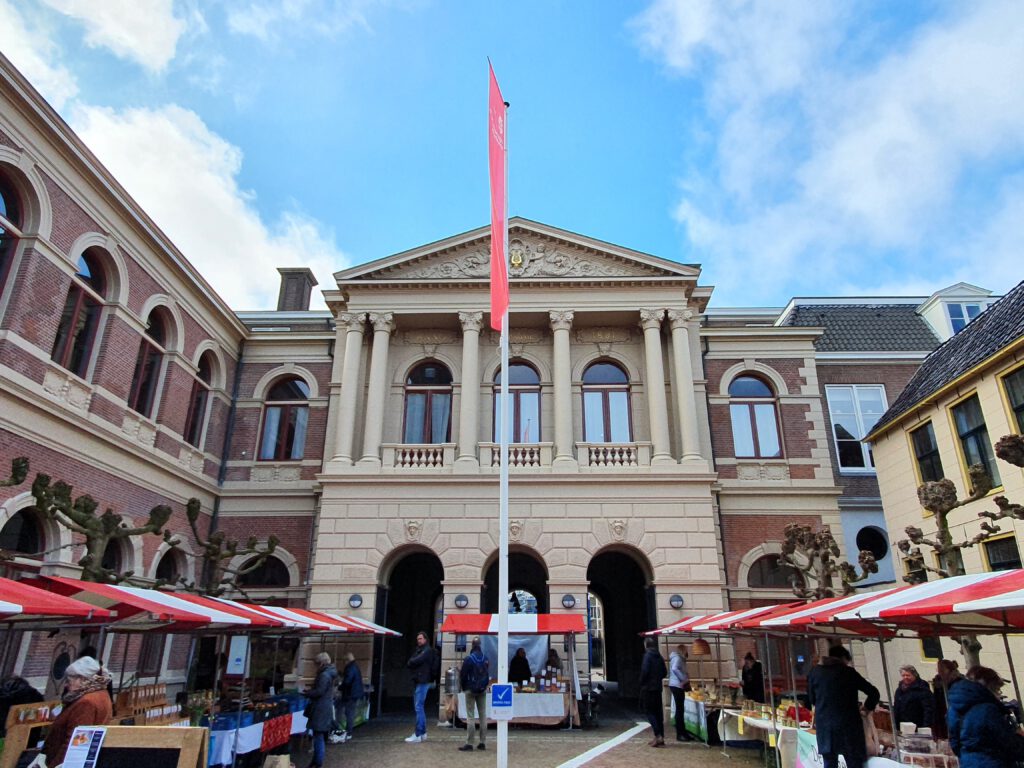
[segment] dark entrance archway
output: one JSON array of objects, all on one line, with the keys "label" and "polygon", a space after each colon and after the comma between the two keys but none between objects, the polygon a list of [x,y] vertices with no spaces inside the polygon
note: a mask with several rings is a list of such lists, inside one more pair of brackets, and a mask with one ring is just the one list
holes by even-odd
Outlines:
[{"label": "dark entrance archway", "polygon": [[600,599],[603,610],[603,642],[605,678],[618,684],[619,694],[624,697],[635,697],[639,694],[637,682],[643,653],[642,639],[638,634],[655,626],[655,610],[652,587],[648,575],[649,569],[641,553],[618,550],[606,550],[593,557],[587,571],[590,591]]},{"label": "dark entrance archway", "polygon": [[[529,593],[536,598],[536,613],[549,613],[548,574],[543,561],[529,550],[515,550],[509,552],[509,591],[521,590]],[[498,559],[495,555],[486,571],[482,588],[481,603],[483,613],[499,613],[499,576]]]},{"label": "dark entrance archway", "polygon": [[435,553],[424,550],[411,550],[397,560],[386,574],[386,583],[378,587],[376,621],[403,634],[400,638],[376,638],[374,652],[374,679],[379,710],[411,709],[413,689],[406,663],[416,646],[416,634],[425,630],[436,647],[435,629],[439,618],[435,615],[442,592],[443,565]]}]

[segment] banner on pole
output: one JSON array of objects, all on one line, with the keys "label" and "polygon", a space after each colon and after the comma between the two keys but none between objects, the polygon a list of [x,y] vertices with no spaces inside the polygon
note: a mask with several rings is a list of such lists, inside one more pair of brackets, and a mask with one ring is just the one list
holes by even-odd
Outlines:
[{"label": "banner on pole", "polygon": [[488,134],[488,145],[491,215],[491,258],[490,262],[491,328],[501,331],[503,317],[509,305],[509,292],[505,248],[507,221],[506,127],[507,110],[492,68],[489,63]]}]

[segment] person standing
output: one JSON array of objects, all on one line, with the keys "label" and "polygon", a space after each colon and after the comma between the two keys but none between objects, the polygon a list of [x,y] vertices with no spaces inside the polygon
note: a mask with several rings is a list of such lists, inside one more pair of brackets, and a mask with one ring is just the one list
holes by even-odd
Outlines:
[{"label": "person standing", "polygon": [[417,646],[407,663],[407,667],[411,670],[414,687],[414,707],[416,718],[414,734],[404,740],[408,743],[419,743],[427,740],[425,708],[425,700],[432,684],[434,679],[434,653],[425,630],[417,633],[416,640]]},{"label": "person standing", "polygon": [[765,700],[764,678],[762,665],[749,651],[745,656],[741,674],[743,695],[746,699],[763,704]]},{"label": "person standing", "polygon": [[341,676],[340,691],[340,705],[345,720],[338,716],[338,723],[342,726],[340,734],[336,736],[332,734],[331,743],[342,743],[352,739],[355,722],[355,715],[357,703],[364,697],[364,690],[361,672],[352,652],[347,652],[343,657],[345,664]]},{"label": "person standing", "polygon": [[482,652],[480,637],[472,638],[471,651],[464,659],[460,674],[460,684],[465,696],[467,731],[466,743],[458,748],[462,751],[473,751],[474,718],[477,719],[479,727],[478,750],[486,750],[487,718],[487,687],[490,683],[489,660]]},{"label": "person standing", "polygon": [[654,736],[649,745],[653,747],[664,747],[664,717],[662,701],[662,682],[665,678],[667,673],[665,662],[657,649],[657,639],[649,636],[645,641],[645,652],[642,662],[639,680],[641,705],[651,725]]},{"label": "person standing", "polygon": [[900,683],[893,696],[893,716],[898,728],[900,723],[907,722],[912,722],[918,727],[930,727],[933,720],[933,695],[928,683],[921,679],[914,665],[904,665],[899,668]]},{"label": "person standing", "polygon": [[107,725],[112,716],[112,704],[107,692],[110,676],[97,660],[90,657],[83,657],[70,664],[65,671],[66,689],[62,697],[62,710],[50,727],[42,752],[46,757],[47,765],[58,766],[63,763],[75,727],[90,725]]},{"label": "person standing", "polygon": [[691,690],[686,662],[687,656],[685,645],[680,644],[670,653],[669,674],[669,686],[675,706],[675,725],[677,741],[692,741],[695,739],[685,730],[685,693]]},{"label": "person standing", "polygon": [[976,666],[968,670],[966,677],[948,689],[948,712],[947,717],[950,747],[959,759],[960,768],[1010,768],[1024,758],[1024,737],[1008,722],[1006,709],[998,697],[1003,681],[993,669]]},{"label": "person standing", "polygon": [[532,674],[526,654],[525,648],[519,647],[516,651],[510,662],[508,673],[508,679],[509,683],[522,685],[530,681]]},{"label": "person standing", "polygon": [[958,664],[957,660],[941,659],[937,662],[937,673],[933,681],[933,711],[932,734],[935,739],[948,739],[947,713],[948,709],[947,702],[948,692],[952,686],[965,679],[958,669]]},{"label": "person standing", "polygon": [[304,692],[309,701],[307,708],[307,729],[313,733],[313,757],[309,768],[323,768],[325,753],[325,740],[327,735],[333,728],[335,719],[334,704],[334,693],[338,674],[329,654],[322,652],[315,657],[317,673],[313,686]]},{"label": "person standing", "polygon": [[839,754],[843,755],[847,768],[862,768],[867,758],[864,732],[857,692],[864,693],[867,697],[863,705],[864,710],[870,712],[877,706],[880,698],[879,691],[850,665],[852,659],[849,652],[843,646],[834,646],[808,676],[808,695],[813,709],[818,750],[823,759],[824,768],[837,768]]}]

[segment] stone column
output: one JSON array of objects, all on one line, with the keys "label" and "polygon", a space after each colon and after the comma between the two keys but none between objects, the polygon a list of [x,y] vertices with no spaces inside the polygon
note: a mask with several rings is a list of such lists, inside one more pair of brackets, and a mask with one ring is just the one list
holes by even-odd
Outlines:
[{"label": "stone column", "polygon": [[462,369],[462,385],[460,405],[460,420],[458,446],[458,456],[456,460],[456,467],[462,466],[467,469],[476,469],[479,465],[478,437],[480,380],[479,363],[479,339],[483,315],[482,311],[468,312],[460,312],[458,313],[463,332]]},{"label": "stone column", "polygon": [[353,463],[353,444],[356,415],[358,408],[358,387],[366,314],[345,313],[338,316],[338,324],[346,328],[346,338],[341,379],[337,433],[334,458],[349,466]]},{"label": "stone column", "polygon": [[552,311],[549,313],[550,325],[553,332],[553,375],[555,427],[554,444],[555,454],[552,465],[565,467],[576,466],[574,455],[572,423],[570,332],[574,315],[572,311]]},{"label": "stone column", "polygon": [[693,310],[668,310],[667,314],[671,331],[677,407],[682,444],[682,462],[703,460],[700,446],[692,364],[692,349],[690,342],[689,323],[694,316]]},{"label": "stone column", "polygon": [[674,463],[670,450],[664,369],[662,357],[661,332],[661,324],[665,311],[661,309],[641,309],[640,314],[645,344],[646,386],[652,447],[652,464]]},{"label": "stone column", "polygon": [[388,389],[387,374],[387,362],[391,333],[394,327],[393,313],[370,313],[369,318],[374,330],[368,385],[368,393],[365,418],[363,455],[359,463],[380,466],[381,462],[380,451],[383,429],[384,405]]}]

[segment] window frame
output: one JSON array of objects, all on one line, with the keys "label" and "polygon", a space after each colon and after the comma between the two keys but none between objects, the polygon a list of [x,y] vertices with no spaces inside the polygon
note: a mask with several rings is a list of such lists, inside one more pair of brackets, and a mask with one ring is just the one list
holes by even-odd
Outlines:
[{"label": "window frame", "polygon": [[[12,267],[19,242],[23,237],[22,227],[23,215],[23,207],[21,197],[7,175],[0,174],[0,195],[5,200],[4,213],[0,213],[0,293],[3,290]],[[14,216],[10,216],[10,209],[13,205]]]},{"label": "window frame", "polygon": [[165,349],[156,342],[147,329],[147,333],[141,338],[133,375],[132,386],[129,394],[128,405],[130,409],[146,418],[152,419],[163,374]]},{"label": "window frame", "polygon": [[[945,301],[946,316],[949,323],[953,336],[961,331],[982,313],[987,309],[987,305],[981,301]],[[960,317],[954,319],[952,312],[952,307],[957,307],[960,311]],[[975,306],[977,310],[973,316],[970,315],[970,308]],[[955,325],[962,321],[962,325],[958,328]]]},{"label": "window frame", "polygon": [[759,563],[769,560],[774,560],[775,564],[774,571],[783,572],[787,569],[792,572],[796,576],[798,580],[802,581],[799,570],[790,565],[786,564],[782,562],[782,555],[778,553],[768,552],[759,556],[752,562],[747,570],[746,577],[746,588],[753,590],[771,590],[775,591],[784,590],[792,590],[793,586],[791,582],[787,582],[779,585],[769,584],[752,584],[752,577]]},{"label": "window frame", "polygon": [[[286,382],[296,381],[306,388],[307,393],[311,391],[308,382],[302,377],[295,374],[285,374],[275,379],[267,390],[267,396],[263,403],[256,455],[257,461],[261,461],[281,463],[286,462],[301,462],[304,458],[309,426],[310,406],[308,393],[305,400],[273,400],[269,399],[274,388]],[[293,459],[292,455],[295,451],[295,434],[290,442],[282,439],[282,434],[287,434],[287,427],[291,422],[291,413],[306,410],[306,426],[303,431],[301,456]],[[264,445],[267,436],[268,418],[271,409],[280,409],[280,416],[277,421],[277,433],[274,443],[273,456],[264,457]],[[299,417],[296,416],[295,425],[299,424]],[[286,427],[283,431],[282,424]]]},{"label": "window frame", "polygon": [[[101,293],[83,277],[80,269],[76,271],[68,288],[51,351],[51,360],[59,366],[83,380],[87,380],[102,321],[104,308],[107,302],[106,295],[109,290],[109,278],[106,266],[99,255],[89,248],[82,253],[79,258],[91,272],[99,272]],[[77,356],[77,364],[71,365]]]},{"label": "window frame", "polygon": [[1024,561],[1021,556],[1020,545],[1014,532],[1009,532],[1002,535],[992,537],[981,542],[981,549],[985,570],[989,572],[1007,570],[1010,568],[993,568],[988,545],[1009,540],[1013,541],[1017,551],[1017,564],[1016,568],[1021,568]]},{"label": "window frame", "polygon": [[[907,435],[911,454],[919,486],[926,482],[942,480],[945,476],[941,458],[941,454],[938,444],[933,421],[929,420],[908,431]],[[914,435],[926,429],[930,432],[933,446],[933,450],[925,454],[919,454]],[[922,460],[933,457],[938,466],[939,474],[938,478],[926,478],[922,466]]]},{"label": "window frame", "polygon": [[[785,459],[785,449],[778,395],[776,390],[766,378],[747,371],[735,375],[728,386],[729,400],[730,429],[733,442],[733,454],[736,459]],[[755,405],[771,405],[774,417],[775,437],[779,448],[774,455],[765,455],[762,451],[760,434],[757,425]],[[740,455],[738,451],[734,425],[734,408],[746,411],[754,452],[750,455]],[[740,380],[746,378],[754,379],[766,387],[771,394],[771,397],[757,397],[731,394],[732,387]]]},{"label": "window frame", "polygon": [[1010,429],[1019,434],[1024,434],[1024,395],[1019,404],[1015,405],[1011,397],[1008,380],[1019,376],[1022,377],[1021,385],[1024,390],[1024,365],[1019,365],[999,375],[1000,391],[1007,413]]},{"label": "window frame", "polygon": [[[522,360],[513,360],[509,362],[509,369],[515,366],[519,366],[529,369],[536,377],[536,384],[515,384],[509,383],[509,393],[511,397],[511,427],[510,444],[534,445],[540,443],[542,422],[542,392],[541,379],[538,371],[533,365]],[[522,407],[521,398],[522,394],[535,394],[537,399],[535,438],[527,443],[522,440]],[[499,431],[500,425],[500,385],[501,369],[499,365],[492,388],[493,400],[492,415],[492,441],[496,443],[500,441]]]},{"label": "window frame", "polygon": [[[137,674],[139,678],[150,677],[159,677],[163,666],[167,635],[153,632],[143,632],[142,637],[142,642],[139,649]],[[129,633],[126,637],[130,637]]]},{"label": "window frame", "polygon": [[[582,431],[585,442],[591,444],[631,444],[635,442],[631,386],[631,381],[628,370],[615,360],[600,359],[591,362],[585,368],[581,377],[581,391]],[[617,441],[609,439],[613,430],[611,397],[612,393],[624,393],[626,397],[626,409],[628,436],[627,441]],[[591,439],[588,430],[586,397],[587,393],[600,395],[602,418],[601,428],[603,439],[595,441]],[[605,384],[589,383],[585,381],[587,372],[596,366],[602,364],[614,366],[623,374],[626,383],[616,384]]]},{"label": "window frame", "polygon": [[[967,458],[965,441],[969,439],[979,441],[981,448],[978,452],[986,469],[989,473],[993,491],[1002,487],[1002,483],[996,462],[993,446],[988,433],[987,422],[978,391],[975,390],[959,398],[947,407],[947,412],[952,432],[955,438],[957,454],[961,467],[962,476],[968,493],[971,493],[970,476],[968,470],[969,466]],[[958,410],[965,407],[972,399],[976,401],[978,412],[981,416],[981,426],[972,428],[962,436],[958,427],[956,415]],[[985,440],[980,440],[978,436],[983,432]]]},{"label": "window frame", "polygon": [[[441,445],[451,442],[451,434],[454,400],[454,378],[448,366],[438,360],[423,360],[410,368],[403,386],[403,414],[401,436],[403,445]],[[425,395],[423,422],[421,426],[421,436],[428,439],[424,441],[412,442],[407,440],[409,421],[409,394]],[[450,382],[446,385],[421,385],[408,383],[413,374],[421,368],[430,365],[439,366],[447,371]],[[433,399],[436,396],[448,397],[447,420],[444,438],[441,442],[433,442]]]},{"label": "window frame", "polygon": [[[862,390],[878,390],[881,395],[882,411],[878,416],[879,420],[888,408],[885,386],[881,384],[830,384],[825,386],[826,396],[829,412],[830,430],[832,434],[837,466],[841,475],[876,475],[877,471],[873,459],[873,453],[869,444],[863,442],[863,438],[868,434],[878,420],[869,426],[865,426],[859,394]],[[836,425],[833,415],[833,400],[829,392],[847,389],[851,392],[855,418],[861,434],[856,440],[859,444],[864,462],[864,466],[858,467],[843,467],[838,435],[835,429]]]},{"label": "window frame", "polygon": [[185,441],[197,449],[201,449],[207,420],[208,408],[212,386],[212,367],[208,361],[209,352],[204,352],[200,357],[198,368],[193,382],[185,424],[182,436]]}]

